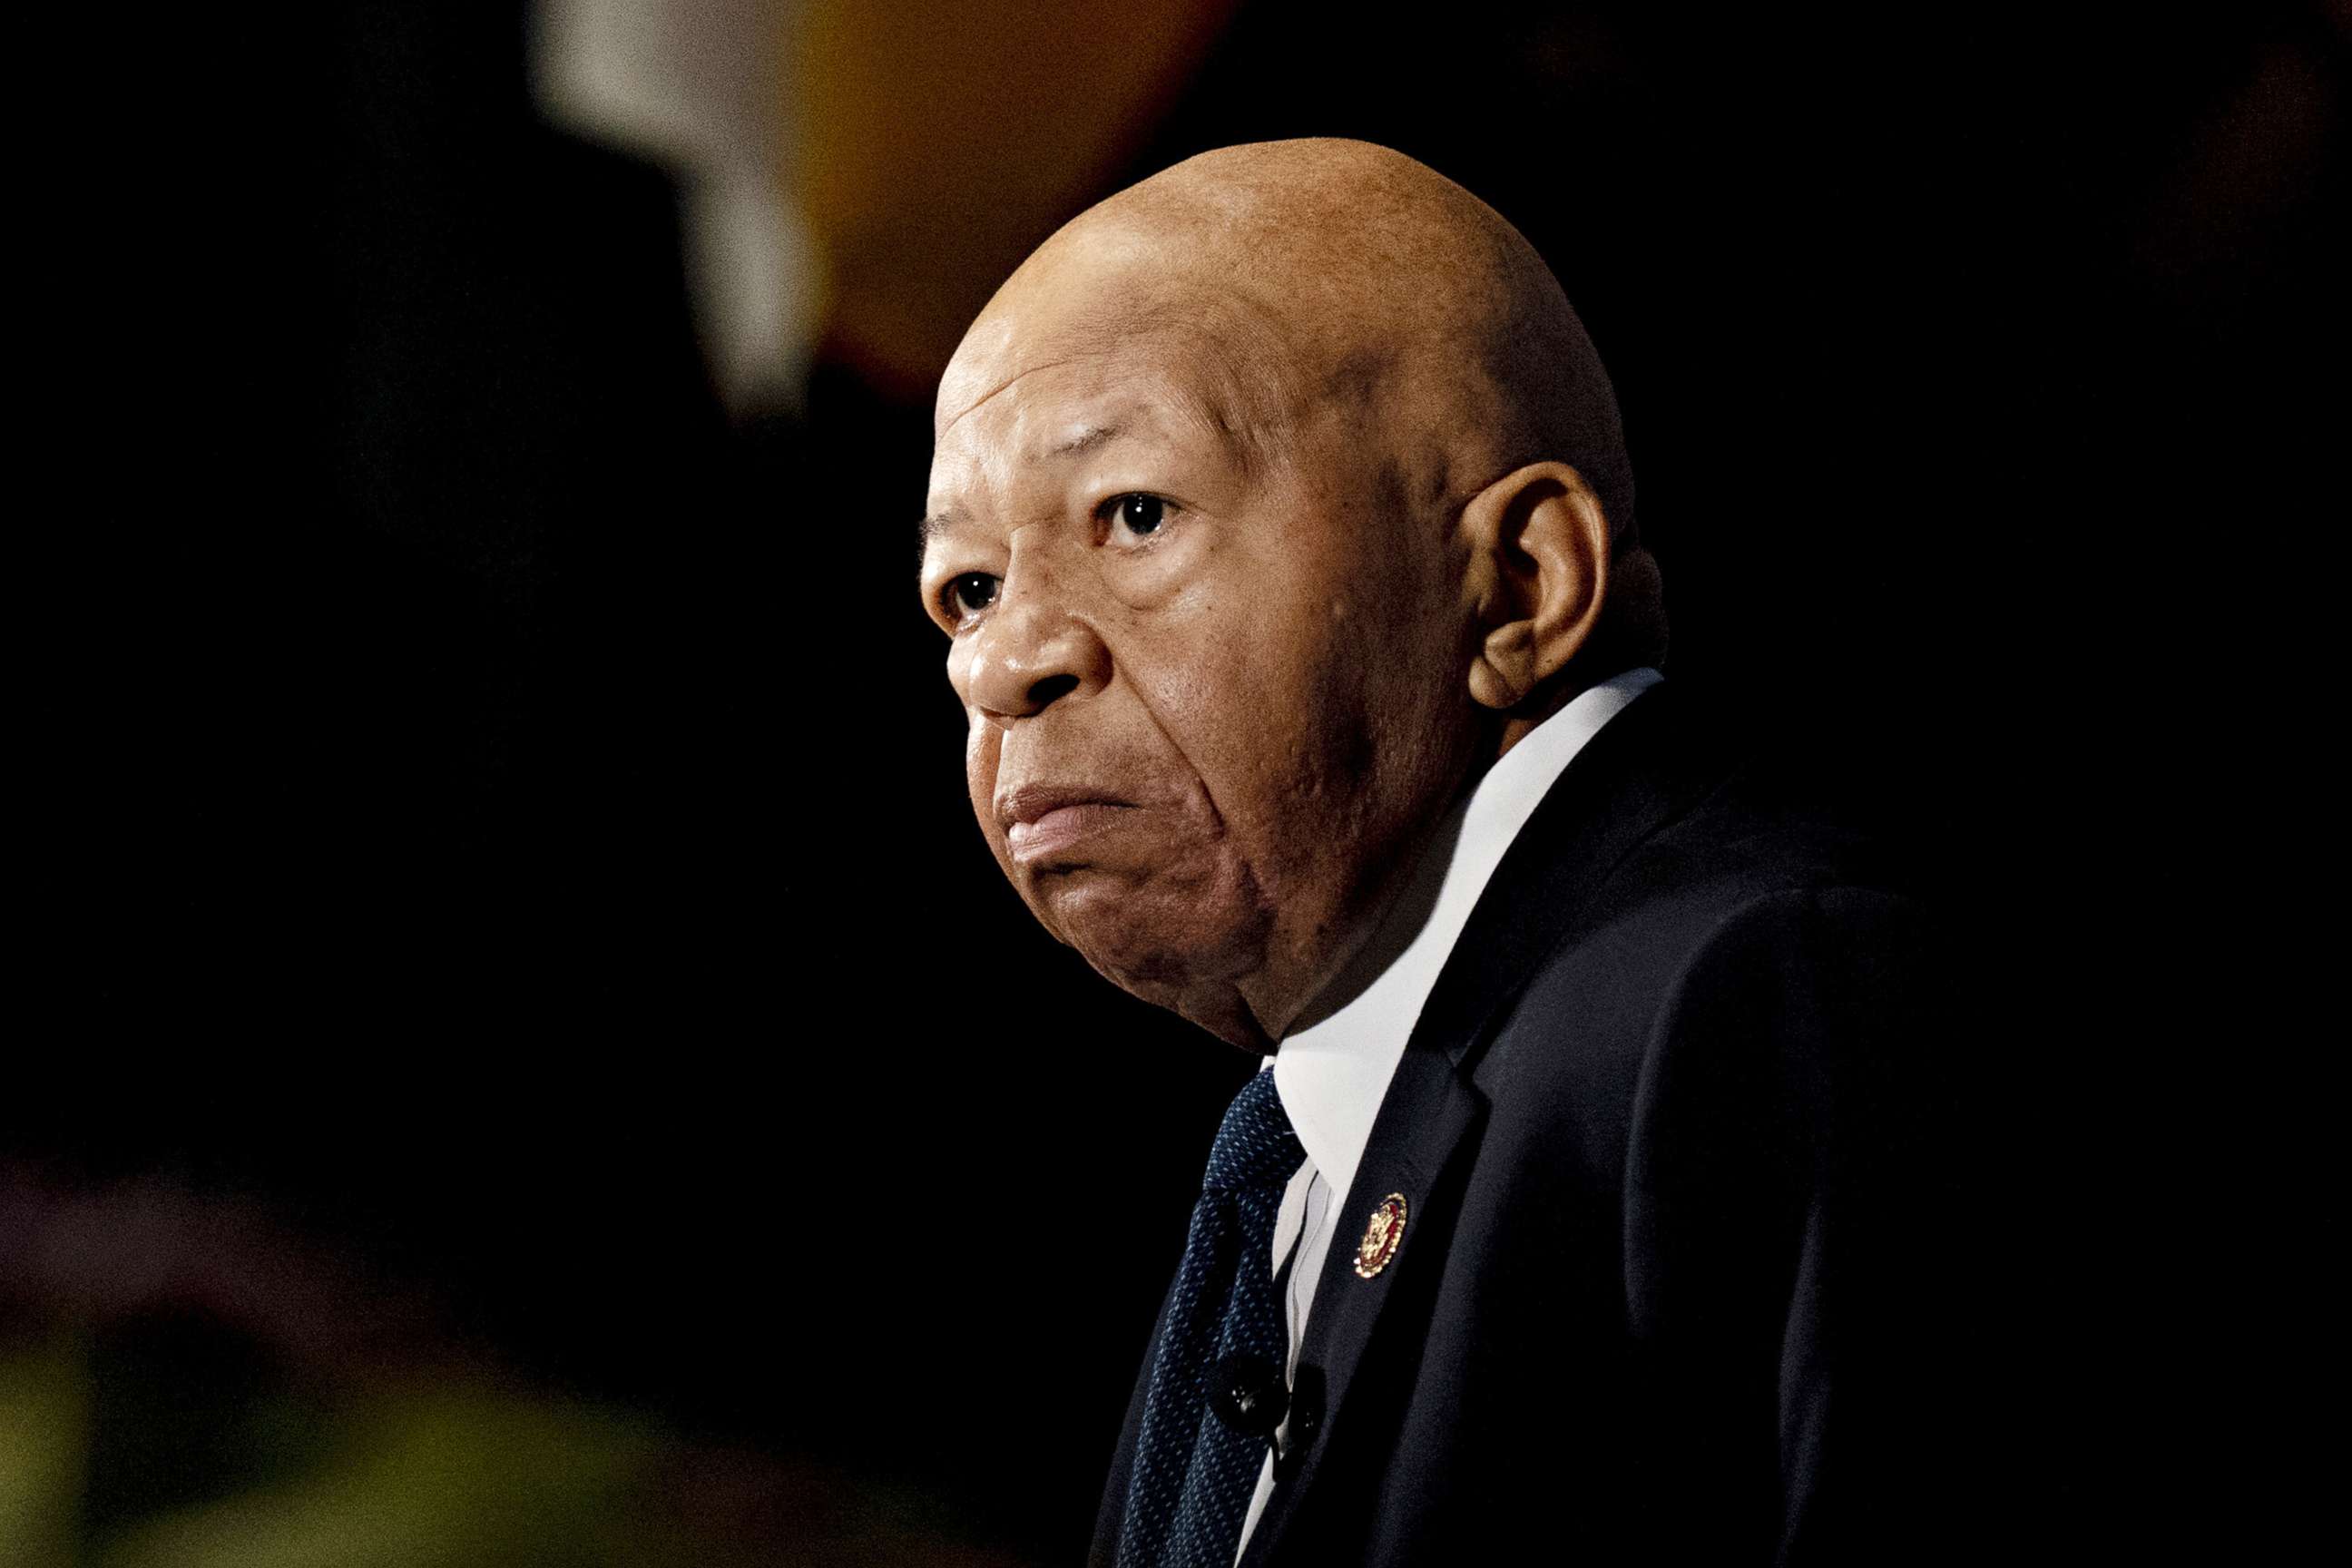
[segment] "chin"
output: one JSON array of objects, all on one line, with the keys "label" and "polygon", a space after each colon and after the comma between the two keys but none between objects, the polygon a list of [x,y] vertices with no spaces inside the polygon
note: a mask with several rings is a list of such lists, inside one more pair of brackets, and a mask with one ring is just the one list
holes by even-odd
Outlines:
[{"label": "chin", "polygon": [[[1272,912],[1254,903],[1212,912],[1197,905],[1160,911],[1137,906],[1146,901],[1115,892],[1097,897],[1089,889],[1055,900],[1051,927],[1103,977],[1137,998],[1177,1013],[1238,1047],[1262,1051],[1271,1044],[1241,994],[1240,984],[1264,968]],[[1156,912],[1176,917],[1163,921],[1149,918]]]},{"label": "chin", "polygon": [[1175,864],[1083,866],[1034,875],[1020,884],[1025,900],[1047,928],[1079,952],[1098,970],[1132,990],[1122,975],[1154,984],[1181,983],[1190,975],[1227,984],[1261,967],[1274,924],[1274,910],[1250,869],[1235,857],[1200,856]]},{"label": "chin", "polygon": [[1114,973],[1097,964],[1097,972],[1139,1000],[1174,1013],[1231,1046],[1255,1055],[1271,1054],[1276,1044],[1238,989],[1229,982],[1203,981],[1192,975],[1180,979],[1159,979]]}]

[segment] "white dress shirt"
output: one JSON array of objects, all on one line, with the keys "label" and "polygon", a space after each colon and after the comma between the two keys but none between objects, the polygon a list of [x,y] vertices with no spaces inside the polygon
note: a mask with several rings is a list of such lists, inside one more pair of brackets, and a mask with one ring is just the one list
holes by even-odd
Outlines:
[{"label": "white dress shirt", "polygon": [[[1409,885],[1354,967],[1374,971],[1339,1007],[1283,1039],[1267,1068],[1307,1158],[1286,1187],[1276,1220],[1268,1266],[1279,1279],[1283,1259],[1291,1258],[1285,1304],[1289,1349],[1286,1377],[1294,1375],[1315,1288],[1339,1226],[1334,1211],[1350,1187],[1381,1105],[1423,1007],[1496,866],[1559,774],[1607,721],[1662,678],[1657,670],[1645,667],[1619,675],[1583,692],[1512,746],[1449,813]],[[1240,1545],[1244,1549],[1274,1487],[1273,1453],[1269,1450],[1244,1521]],[[1336,985],[1344,992],[1355,980],[1345,974]]]}]

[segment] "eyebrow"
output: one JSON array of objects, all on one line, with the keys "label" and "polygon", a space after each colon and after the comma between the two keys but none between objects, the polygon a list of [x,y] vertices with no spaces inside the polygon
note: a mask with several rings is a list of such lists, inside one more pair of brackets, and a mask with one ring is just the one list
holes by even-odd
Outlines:
[{"label": "eyebrow", "polygon": [[[1130,426],[1126,421],[1087,426],[1048,449],[1045,455],[1048,458],[1062,458],[1077,456],[1097,449],[1130,433]],[[926,552],[936,534],[962,521],[961,511],[951,507],[937,513],[926,514],[919,523],[919,548]]]},{"label": "eyebrow", "polygon": [[[1253,455],[1234,426],[1209,401],[1187,393],[1179,398],[1179,411],[1212,432],[1233,458],[1245,468],[1251,467]],[[1045,450],[1042,457],[1050,459],[1079,456],[1136,433],[1132,419],[1120,419],[1106,424],[1087,426]],[[946,530],[962,524],[965,520],[960,509],[952,506],[921,517],[918,526],[919,551],[927,552],[935,537]]]},{"label": "eyebrow", "polygon": [[919,524],[919,552],[927,553],[934,536],[947,528],[953,526],[961,521],[961,514],[955,508],[950,507],[938,513],[928,513],[921,518]]},{"label": "eyebrow", "polygon": [[1049,449],[1047,457],[1057,458],[1078,455],[1096,449],[1127,434],[1128,426],[1123,422],[1087,427]]}]

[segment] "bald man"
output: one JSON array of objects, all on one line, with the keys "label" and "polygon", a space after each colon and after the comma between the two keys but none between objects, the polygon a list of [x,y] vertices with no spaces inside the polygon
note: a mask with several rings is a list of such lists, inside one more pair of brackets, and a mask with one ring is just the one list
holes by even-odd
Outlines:
[{"label": "bald man", "polygon": [[1659,673],[1666,626],[1608,378],[1549,269],[1508,223],[1461,188],[1394,152],[1320,140],[1234,148],[1194,158],[1101,204],[1050,238],[982,310],[940,384],[920,583],[968,718],[969,798],[997,861],[1045,928],[1111,981],[1269,1062],[1226,1117],[1116,1454],[1090,1560],[1108,1565],[1481,1562],[1527,1551],[1593,1563],[1821,1561],[1885,1536],[1923,1495],[1895,1388],[1922,1279],[1902,1247],[1917,1231],[1881,1121],[1906,1077],[1921,916],[1854,838],[1797,814]]}]

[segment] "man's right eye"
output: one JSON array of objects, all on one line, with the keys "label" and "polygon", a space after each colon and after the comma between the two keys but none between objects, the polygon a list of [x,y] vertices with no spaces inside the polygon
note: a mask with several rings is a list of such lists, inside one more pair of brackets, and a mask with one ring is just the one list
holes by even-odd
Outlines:
[{"label": "man's right eye", "polygon": [[966,616],[985,609],[994,602],[1001,582],[993,575],[977,572],[961,574],[950,580],[942,592],[942,601],[950,621],[960,621]]}]

